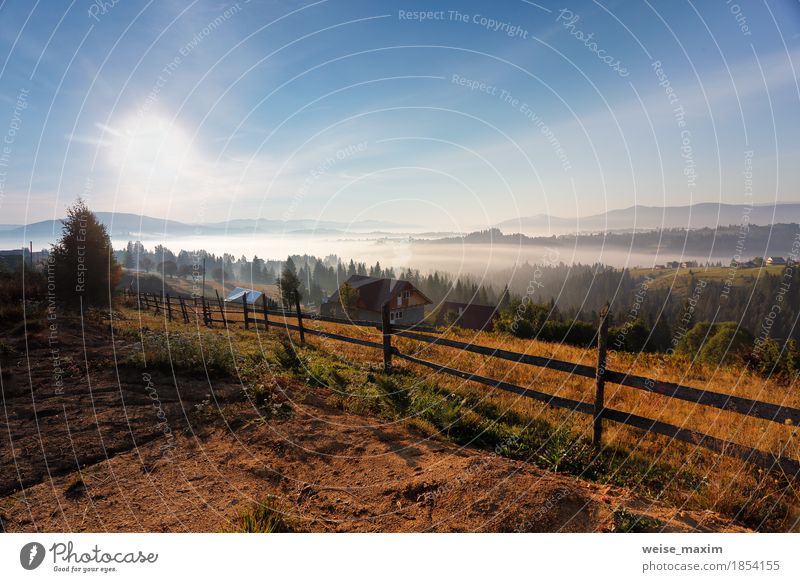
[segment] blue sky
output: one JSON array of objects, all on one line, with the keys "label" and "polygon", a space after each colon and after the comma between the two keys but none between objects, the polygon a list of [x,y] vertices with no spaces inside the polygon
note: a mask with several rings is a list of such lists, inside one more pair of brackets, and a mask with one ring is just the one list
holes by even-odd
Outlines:
[{"label": "blue sky", "polygon": [[[20,223],[59,217],[74,198],[82,194],[96,210],[141,213],[191,222],[211,222],[233,218],[358,220],[376,219],[446,230],[467,230],[524,215],[584,216],[633,205],[680,205],[694,202],[763,203],[798,200],[800,139],[800,4],[796,2],[522,2],[243,1],[237,2],[106,1],[40,2],[17,0],[0,5],[0,223]],[[418,20],[415,11],[432,11],[431,19]]]}]

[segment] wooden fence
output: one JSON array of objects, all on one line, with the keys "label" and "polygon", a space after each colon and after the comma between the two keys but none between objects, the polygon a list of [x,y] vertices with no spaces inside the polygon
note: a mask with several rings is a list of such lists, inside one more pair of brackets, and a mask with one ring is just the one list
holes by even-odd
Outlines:
[{"label": "wooden fence", "polygon": [[[388,305],[384,306],[381,323],[321,316],[302,312],[298,300],[294,310],[270,309],[264,294],[260,306],[247,304],[244,296],[241,305],[203,298],[190,299],[143,293],[128,293],[129,297],[138,303],[139,309],[152,309],[171,320],[179,318],[188,323],[192,317],[206,325],[240,323],[246,328],[260,324],[270,329],[270,316],[297,319],[297,325],[281,322],[279,327],[300,333],[301,342],[305,341],[305,334],[382,350],[384,373],[391,374],[393,356],[446,374],[537,400],[551,406],[592,416],[593,425],[593,443],[598,447],[602,445],[603,421],[611,421],[669,437],[768,469],[779,469],[788,476],[800,477],[800,461],[783,456],[783,451],[777,455],[685,428],[605,407],[604,383],[612,383],[693,403],[793,427],[800,424],[800,409],[793,408],[606,369],[606,348],[608,329],[608,309],[601,310],[598,332],[598,355],[596,367],[448,339],[435,335],[436,329],[425,325],[399,325],[390,323]],[[453,368],[400,352],[392,343],[392,336],[474,353],[517,363],[554,370],[595,380],[595,396],[593,404],[558,396]],[[306,327],[303,319],[347,325],[375,327],[382,331],[382,343]]]}]

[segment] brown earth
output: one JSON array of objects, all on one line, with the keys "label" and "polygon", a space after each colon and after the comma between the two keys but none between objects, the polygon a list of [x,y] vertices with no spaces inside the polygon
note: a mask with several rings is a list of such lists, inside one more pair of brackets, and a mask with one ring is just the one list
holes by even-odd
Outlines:
[{"label": "brown earth", "polygon": [[[0,450],[0,517],[4,531],[224,531],[249,504],[269,500],[287,514],[287,520],[298,531],[535,531],[612,531],[616,509],[662,522],[656,529],[671,531],[745,531],[712,512],[682,511],[655,503],[624,490],[543,471],[529,464],[423,437],[405,426],[347,413],[329,404],[327,388],[312,388],[285,378],[280,381],[281,396],[270,419],[266,419],[242,395],[242,386],[235,382],[153,373],[149,379],[132,366],[117,366],[136,346],[121,340],[111,343],[105,325],[61,321],[56,343],[49,345],[47,328],[18,336],[0,331],[0,337],[24,355],[2,365],[14,371],[2,376],[3,411],[0,420],[3,444]],[[51,347],[59,348],[64,386],[60,394],[55,384]],[[161,419],[154,394],[165,414]]]}]

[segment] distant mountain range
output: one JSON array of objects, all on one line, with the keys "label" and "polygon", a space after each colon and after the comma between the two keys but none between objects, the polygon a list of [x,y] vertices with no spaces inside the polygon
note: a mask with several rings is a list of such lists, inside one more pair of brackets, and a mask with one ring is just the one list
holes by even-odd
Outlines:
[{"label": "distant mountain range", "polygon": [[693,229],[741,224],[746,219],[750,224],[767,225],[777,222],[785,223],[800,222],[800,203],[781,203],[749,206],[736,204],[700,203],[694,205],[659,207],[639,205],[584,217],[566,218],[541,214],[503,221],[495,225],[505,233],[520,232],[524,234],[559,234],[581,232],[648,230],[663,228],[689,228]]},{"label": "distant mountain range", "polygon": [[[410,228],[406,225],[374,220],[368,220],[349,223],[333,221],[318,221],[310,219],[287,220],[257,219],[235,219],[223,222],[199,224],[194,224],[128,213],[96,212],[97,217],[107,228],[112,238],[144,239],[158,237],[204,236],[246,234],[310,234],[315,232],[319,234],[367,233],[375,231],[400,231]],[[0,225],[0,237],[4,240],[56,240],[61,234],[61,220],[47,220],[26,225]]]},{"label": "distant mountain range", "polygon": [[723,260],[726,264],[737,255],[743,260],[758,256],[787,256],[792,252],[793,242],[800,231],[798,223],[777,223],[765,226],[751,225],[743,238],[741,228],[737,225],[688,229],[681,228],[619,232],[585,233],[533,237],[518,233],[506,234],[496,228],[471,233],[461,237],[451,237],[414,242],[432,244],[510,245],[519,248],[526,246],[535,246],[566,250],[579,249],[615,249],[629,252],[650,253],[678,257],[691,256],[704,257],[708,260]]},{"label": "distant mountain range", "polygon": [[[535,236],[542,236],[581,233],[644,231],[665,228],[683,228],[698,229],[741,224],[746,219],[752,225],[769,225],[773,223],[800,223],[800,203],[784,203],[751,206],[731,204],[700,203],[695,205],[663,207],[637,206],[579,218],[565,218],[541,214],[503,221],[494,226],[506,233],[520,233]],[[317,235],[347,237],[351,235],[373,235],[378,238],[412,234],[414,238],[432,239],[466,235],[466,233],[438,232],[421,232],[418,226],[375,220],[349,222],[306,219],[282,220],[261,218],[257,219],[235,219],[215,223],[195,224],[128,213],[97,212],[98,219],[107,227],[112,238],[144,241],[162,238],[227,236],[260,234]],[[15,248],[27,245],[27,241],[32,240],[35,248],[41,248],[58,239],[61,233],[61,220],[47,220],[26,225],[0,224],[0,248]]]}]

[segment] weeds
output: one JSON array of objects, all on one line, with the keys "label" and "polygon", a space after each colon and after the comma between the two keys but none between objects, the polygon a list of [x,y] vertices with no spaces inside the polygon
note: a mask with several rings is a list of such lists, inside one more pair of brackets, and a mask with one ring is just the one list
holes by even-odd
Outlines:
[{"label": "weeds", "polygon": [[381,376],[376,379],[376,383],[381,393],[382,398],[386,400],[395,411],[399,415],[403,414],[407,409],[409,405],[409,398],[407,390],[389,376]]},{"label": "weeds", "polygon": [[264,502],[251,505],[240,512],[237,517],[231,525],[230,529],[226,530],[227,533],[289,533],[295,531],[287,518],[286,513],[278,509],[273,498]]},{"label": "weeds", "polygon": [[[142,335],[142,345],[148,366],[155,369],[170,370],[198,374],[204,371],[222,375],[235,375],[237,370],[231,346],[225,338],[213,333],[192,334],[181,332],[164,333],[160,332],[147,332]],[[138,354],[132,357],[137,364]]]},{"label": "weeds", "polygon": [[613,511],[613,531],[620,533],[641,533],[659,531],[666,525],[662,521],[644,516],[634,514],[625,508],[619,507]]},{"label": "weeds", "polygon": [[275,351],[275,358],[278,365],[285,370],[297,373],[301,372],[304,365],[302,360],[297,352],[296,348],[287,339],[282,339]]}]

